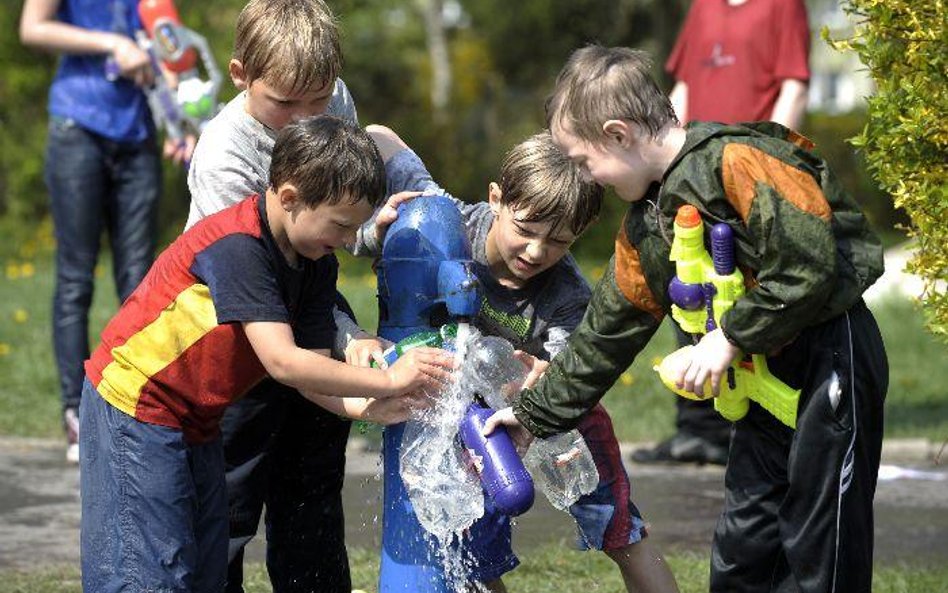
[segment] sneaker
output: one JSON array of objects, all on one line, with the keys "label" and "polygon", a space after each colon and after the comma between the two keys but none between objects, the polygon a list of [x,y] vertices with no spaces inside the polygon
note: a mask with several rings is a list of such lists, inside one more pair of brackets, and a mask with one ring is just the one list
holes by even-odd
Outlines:
[{"label": "sneaker", "polygon": [[699,465],[709,464],[725,466],[727,462],[728,452],[728,447],[713,443],[703,438],[686,433],[678,433],[649,449],[640,449],[633,452],[631,458],[634,462],[646,464],[665,463],[676,464],[695,463]]},{"label": "sneaker", "polygon": [[79,463],[79,422],[78,413],[76,408],[71,407],[65,409],[63,415],[63,423],[66,434],[67,441],[66,460],[70,463]]}]

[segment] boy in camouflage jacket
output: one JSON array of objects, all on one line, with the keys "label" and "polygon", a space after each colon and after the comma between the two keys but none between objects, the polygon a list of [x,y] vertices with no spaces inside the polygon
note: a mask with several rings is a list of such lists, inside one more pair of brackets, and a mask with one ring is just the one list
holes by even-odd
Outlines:
[{"label": "boy in camouflage jacket", "polygon": [[[556,144],[594,180],[610,187],[630,206],[617,234],[615,254],[594,293],[585,317],[541,380],[487,425],[522,426],[538,437],[570,429],[600,399],[650,339],[672,306],[666,288],[676,270],[669,258],[673,219],[680,205],[691,204],[699,211],[707,229],[722,221],[734,230],[736,262],[751,280],[748,291],[696,345],[677,376],[678,386],[700,395],[716,395],[728,367],[744,353],[767,354],[771,373],[801,392],[796,430],[787,427],[753,402],[747,415],[735,424],[727,468],[725,507],[714,534],[710,590],[731,593],[749,591],[871,591],[873,523],[872,506],[881,449],[883,404],[888,382],[887,360],[878,327],[860,296],[882,273],[882,250],[861,212],[805,138],[775,123],[733,126],[705,122],[679,126],[668,100],[649,76],[648,56],[635,50],[591,46],[575,52],[559,76],[547,111]],[[714,393],[703,394],[706,379]]]}]

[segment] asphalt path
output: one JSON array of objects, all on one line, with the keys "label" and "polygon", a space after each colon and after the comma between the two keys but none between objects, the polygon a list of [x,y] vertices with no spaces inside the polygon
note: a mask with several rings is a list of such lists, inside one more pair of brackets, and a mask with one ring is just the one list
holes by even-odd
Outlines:
[{"label": "asphalt path", "polygon": [[[78,539],[79,513],[78,468],[63,461],[64,448],[58,441],[0,438],[0,569],[26,569],[79,563]],[[945,566],[948,559],[948,458],[940,465],[933,464],[930,446],[900,442],[888,443],[884,452],[882,477],[875,496],[876,563],[882,565],[905,563],[924,566]],[[690,550],[706,553],[723,500],[723,469],[715,467],[646,466],[630,464],[634,499],[646,518],[653,542],[663,550]],[[371,548],[380,546],[381,483],[378,452],[356,446],[350,450],[344,494],[348,545]],[[516,520],[514,544],[522,559],[528,561],[531,547],[558,541],[567,549],[575,539],[575,531],[569,516],[550,507],[541,495],[532,511]],[[262,561],[264,557],[263,537],[257,537],[248,548],[248,559]],[[906,470],[924,472],[912,478],[905,477]]]}]

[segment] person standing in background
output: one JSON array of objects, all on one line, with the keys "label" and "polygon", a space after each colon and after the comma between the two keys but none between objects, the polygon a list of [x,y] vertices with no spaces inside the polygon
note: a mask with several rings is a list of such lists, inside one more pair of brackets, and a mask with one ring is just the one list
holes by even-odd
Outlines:
[{"label": "person standing in background", "polygon": [[[694,0],[665,67],[676,81],[669,97],[676,115],[683,125],[691,121],[715,121],[731,124],[746,121],[770,120],[795,130],[802,124],[807,102],[810,34],[804,0]],[[722,465],[726,463],[731,424],[715,412],[712,400],[698,401],[676,398],[676,433],[653,448],[633,451],[632,460],[641,463],[708,463]],[[690,344],[692,340],[675,326],[675,333],[680,345]]]},{"label": "person standing in background", "polygon": [[[68,461],[78,464],[78,412],[84,375],[83,362],[89,357],[88,320],[102,230],[108,231],[113,259],[113,272],[119,300],[124,301],[137,286],[153,262],[157,208],[161,193],[161,168],[153,120],[142,88],[152,84],[153,72],[148,55],[139,48],[132,36],[139,27],[138,0],[25,0],[19,29],[20,41],[29,47],[63,54],[49,92],[49,126],[44,175],[49,192],[56,242],[56,282],[53,306],[53,341],[60,382]],[[190,136],[186,144],[165,143],[165,156],[179,163],[189,158],[194,142]],[[106,78],[105,63],[111,57],[121,73],[115,81]]]}]

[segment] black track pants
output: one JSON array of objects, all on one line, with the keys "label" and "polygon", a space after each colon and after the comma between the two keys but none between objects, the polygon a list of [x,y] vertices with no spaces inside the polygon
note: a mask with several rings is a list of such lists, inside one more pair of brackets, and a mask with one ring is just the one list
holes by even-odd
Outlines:
[{"label": "black track pants", "polygon": [[712,593],[800,592],[805,593],[871,593],[873,538],[873,500],[880,458],[883,427],[883,404],[888,384],[888,364],[877,324],[864,303],[860,302],[847,313],[803,332],[795,341],[770,361],[771,371],[787,383],[802,390],[796,431],[787,428],[754,403],[747,416],[735,424],[727,470],[725,509],[717,525],[712,549],[711,588]]}]

